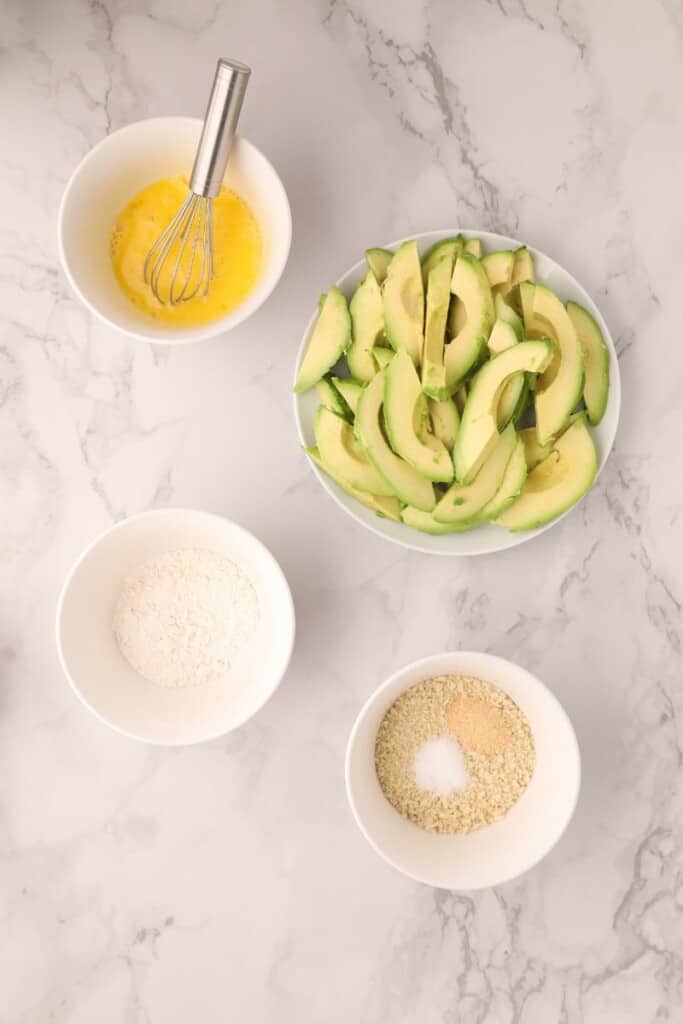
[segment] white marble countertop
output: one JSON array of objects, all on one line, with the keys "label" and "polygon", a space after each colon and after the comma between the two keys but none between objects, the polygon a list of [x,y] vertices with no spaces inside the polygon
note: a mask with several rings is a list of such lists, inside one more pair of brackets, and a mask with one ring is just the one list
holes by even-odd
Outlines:
[{"label": "white marble countertop", "polygon": [[[0,7],[1,222],[0,229],[0,1009],[1,1024],[218,1024],[227,1020],[292,1024],[679,1024],[683,1019],[681,719],[680,656],[683,591],[680,448],[683,119],[683,17],[677,0],[614,2],[343,0],[324,2],[134,0],[6,0]],[[546,251],[578,276],[601,306],[620,350],[625,409],[615,452],[593,493],[578,511],[533,543],[496,557],[448,561],[404,552],[355,525],[321,491],[297,447],[290,391],[293,357],[316,295],[368,246],[419,230],[456,225],[509,232]],[[240,56],[254,66],[242,127],[279,168],[292,199],[295,239],[284,280],[261,314],[226,338],[184,350],[164,351],[127,341],[92,320],[70,292],[56,262],[55,218],[61,192],[77,161],[107,132],[146,115],[201,112],[219,54]],[[170,752],[147,748],[109,732],[77,703],[60,674],[53,638],[55,599],[65,572],[86,541],[124,515],[172,503],[225,513],[248,526],[271,547],[290,578],[298,613],[298,641],[290,671],[272,702],[242,731],[210,745]],[[573,717],[584,755],[584,786],[576,818],[544,864],[512,884],[474,896],[450,894],[411,884],[376,857],[353,825],[343,789],[343,750],[361,702],[389,672],[420,655],[451,647],[486,649],[518,661],[551,685]]]}]

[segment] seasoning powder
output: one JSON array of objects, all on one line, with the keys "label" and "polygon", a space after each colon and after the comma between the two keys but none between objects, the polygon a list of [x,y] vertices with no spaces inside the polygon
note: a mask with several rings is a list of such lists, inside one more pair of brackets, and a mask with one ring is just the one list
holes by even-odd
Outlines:
[{"label": "seasoning powder", "polygon": [[[492,684],[473,677],[446,675],[427,680],[410,688],[391,705],[379,727],[375,749],[376,772],[384,794],[398,812],[424,829],[442,833],[466,833],[487,825],[501,817],[517,802],[531,779],[535,763],[533,736],[526,717],[510,697]],[[447,793],[420,788],[415,770],[416,758],[424,745],[443,737],[455,739],[461,748],[469,783]]]}]

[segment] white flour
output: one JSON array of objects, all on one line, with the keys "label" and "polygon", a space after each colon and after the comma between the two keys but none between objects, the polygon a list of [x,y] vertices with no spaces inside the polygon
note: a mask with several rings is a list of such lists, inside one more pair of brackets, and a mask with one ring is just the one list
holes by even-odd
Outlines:
[{"label": "white flour", "polygon": [[213,682],[226,675],[234,658],[253,635],[260,617],[258,599],[251,581],[235,564],[222,554],[206,549],[187,548],[172,551],[153,561],[146,562],[126,578],[114,612],[114,632],[122,654],[134,669],[153,684],[169,687],[193,686]]}]

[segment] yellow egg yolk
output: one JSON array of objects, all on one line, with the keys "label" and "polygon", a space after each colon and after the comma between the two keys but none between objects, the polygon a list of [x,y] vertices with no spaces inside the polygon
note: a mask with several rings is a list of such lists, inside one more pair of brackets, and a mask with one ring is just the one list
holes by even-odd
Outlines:
[{"label": "yellow egg yolk", "polygon": [[[174,306],[160,302],[144,279],[144,263],[149,250],[188,196],[188,182],[183,176],[156,181],[143,190],[130,201],[118,216],[111,239],[111,256],[115,276],[124,293],[139,309],[159,321],[176,326],[191,326],[203,324],[224,316],[241,304],[252,289],[261,271],[263,248],[259,224],[247,203],[233,191],[224,187],[213,201],[213,273],[205,296],[202,289],[193,297]],[[169,283],[179,252],[177,245],[169,253],[161,276],[159,289],[162,297],[167,297]],[[177,281],[180,285],[189,272],[191,247],[189,243],[182,257]],[[188,294],[197,282],[200,246],[189,279]]]}]

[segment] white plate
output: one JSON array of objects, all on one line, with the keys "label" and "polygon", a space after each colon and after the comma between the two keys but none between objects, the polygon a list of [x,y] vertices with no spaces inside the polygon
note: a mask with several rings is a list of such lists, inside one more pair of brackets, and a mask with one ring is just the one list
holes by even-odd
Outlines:
[{"label": "white plate", "polygon": [[[564,515],[535,530],[513,533],[490,524],[468,532],[434,536],[420,533],[403,524],[380,518],[345,492],[311,462],[311,468],[328,494],[352,517],[377,534],[402,546],[427,553],[446,555],[472,555],[492,553],[516,546],[547,530],[561,520]],[[603,468],[614,442],[619,418],[621,390],[617,354],[607,326],[595,304],[575,278],[546,255],[528,246],[534,257],[538,281],[551,287],[563,301],[574,300],[586,308],[595,318],[601,329],[610,353],[610,387],[607,408],[601,424],[591,430],[598,454],[598,474]],[[460,233],[466,237],[480,237],[486,251],[521,247],[524,243],[506,236],[480,231],[452,229],[445,231],[434,231],[414,236],[422,254],[437,241]],[[302,443],[306,448],[315,445],[314,420],[319,401],[316,389],[294,397],[296,423]],[[362,258],[336,282],[349,300],[367,271],[366,261]],[[303,337],[296,363],[297,372],[317,316],[317,311],[312,314]],[[402,243],[403,239],[384,246],[393,251]]]},{"label": "white plate", "polygon": [[[247,530],[220,516],[187,509],[160,509],[128,518],[105,532],[87,547],[66,578],[58,603],[57,616],[57,645],[62,668],[80,700],[99,718],[118,732],[145,742],[168,745],[192,744],[215,738],[240,726],[263,706],[277,688],[287,668],[294,641],[295,626],[293,602],[285,576],[270,552]],[[256,635],[236,659],[224,681],[174,689],[155,685],[141,677],[122,656],[113,633],[113,612],[125,577],[142,563],[177,548],[203,547],[226,555],[249,577],[257,593],[261,615]]]},{"label": "white plate", "polygon": [[[573,816],[580,788],[580,754],[574,730],[566,712],[548,688],[521,667],[491,654],[458,651],[434,655],[408,665],[382,684],[363,706],[350,735],[346,757],[346,781],[347,793],[356,822],[375,851],[400,872],[420,882],[444,889],[475,890],[500,884],[525,872],[541,860],[559,840]],[[463,674],[477,677],[504,690],[526,715],[534,738],[536,759],[533,777],[521,797],[503,818],[486,827],[467,834],[438,834],[424,830],[400,815],[383,795],[375,770],[374,754],[377,731],[388,708],[406,689],[422,681],[443,674]]]}]

